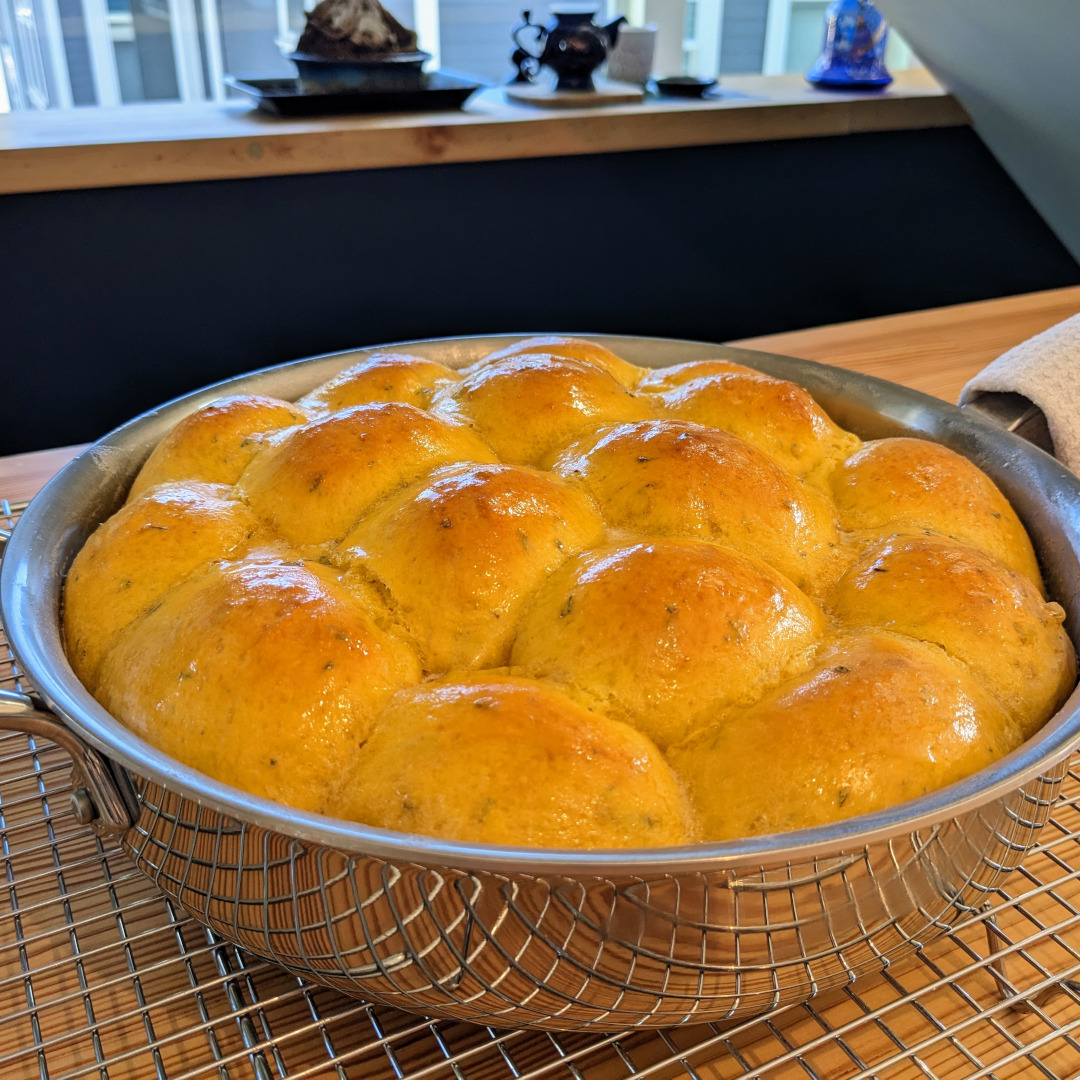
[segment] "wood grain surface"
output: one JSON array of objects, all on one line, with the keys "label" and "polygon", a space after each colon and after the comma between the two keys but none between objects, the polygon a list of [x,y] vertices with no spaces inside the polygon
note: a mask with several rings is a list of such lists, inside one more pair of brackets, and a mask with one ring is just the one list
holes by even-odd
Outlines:
[{"label": "wood grain surface", "polygon": [[719,99],[701,102],[651,98],[640,104],[550,110],[507,102],[500,87],[477,93],[461,111],[285,119],[266,115],[239,101],[190,105],[170,103],[64,110],[22,111],[0,116],[0,194],[339,171],[430,164],[570,155],[966,125],[971,122],[961,106],[920,68],[900,73],[887,91],[822,91],[797,76],[726,76]]},{"label": "wood grain surface", "polygon": [[731,344],[815,360],[885,378],[955,403],[966,381],[1008,349],[1080,311],[1080,286],[1060,289],[741,340]]}]

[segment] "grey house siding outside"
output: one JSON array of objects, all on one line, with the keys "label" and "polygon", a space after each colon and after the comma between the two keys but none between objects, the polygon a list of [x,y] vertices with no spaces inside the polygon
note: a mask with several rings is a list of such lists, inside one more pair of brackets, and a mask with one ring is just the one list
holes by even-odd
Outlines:
[{"label": "grey house siding outside", "polygon": [[767,0],[725,0],[722,27],[720,54],[720,72],[728,74],[759,73],[762,69],[766,28]]},{"label": "grey house siding outside", "polygon": [[510,37],[510,29],[520,22],[523,8],[531,8],[533,21],[546,22],[548,18],[547,2],[531,3],[527,0],[440,0],[441,44],[441,67],[478,75],[492,82],[503,82],[512,74],[509,58],[514,47]]}]

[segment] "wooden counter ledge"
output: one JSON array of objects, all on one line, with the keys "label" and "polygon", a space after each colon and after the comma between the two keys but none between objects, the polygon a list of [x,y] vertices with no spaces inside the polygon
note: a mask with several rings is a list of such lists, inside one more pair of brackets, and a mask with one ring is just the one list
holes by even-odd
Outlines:
[{"label": "wooden counter ledge", "polygon": [[509,104],[498,87],[475,94],[462,111],[295,119],[268,117],[241,101],[192,105],[174,103],[0,114],[0,194],[341,171],[428,164],[572,155],[967,125],[971,122],[959,103],[921,69],[902,72],[885,92],[842,92],[813,89],[801,76],[732,76],[723,78],[719,100],[648,99],[641,104],[552,110]]}]

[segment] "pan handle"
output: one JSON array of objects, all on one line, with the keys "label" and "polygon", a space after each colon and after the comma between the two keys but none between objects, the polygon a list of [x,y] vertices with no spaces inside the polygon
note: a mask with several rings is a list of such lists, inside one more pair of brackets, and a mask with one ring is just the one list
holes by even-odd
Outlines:
[{"label": "pan handle", "polygon": [[27,695],[0,689],[0,730],[18,731],[52,740],[73,758],[71,810],[79,824],[93,825],[98,833],[121,834],[133,825],[138,817],[138,801],[129,779],[122,770],[114,768],[107,758],[85,742],[40,702]]},{"label": "pan handle", "polygon": [[1046,418],[1042,410],[1025,396],[1014,392],[982,392],[960,406],[966,410],[972,410],[1010,431],[1020,436],[1054,457],[1055,449]]}]

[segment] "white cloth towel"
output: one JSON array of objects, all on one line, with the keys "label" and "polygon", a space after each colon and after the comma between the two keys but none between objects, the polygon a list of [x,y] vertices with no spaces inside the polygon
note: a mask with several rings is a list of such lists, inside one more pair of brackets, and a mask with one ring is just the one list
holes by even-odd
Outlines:
[{"label": "white cloth towel", "polygon": [[1045,415],[1058,460],[1072,471],[1080,473],[1080,313],[1023,342],[1001,355],[965,385],[958,401],[962,405],[985,392],[1011,392],[1021,394],[1040,408]]}]

